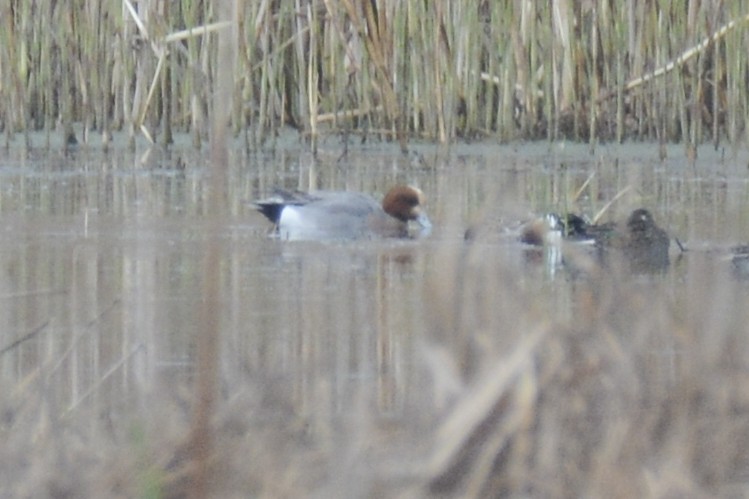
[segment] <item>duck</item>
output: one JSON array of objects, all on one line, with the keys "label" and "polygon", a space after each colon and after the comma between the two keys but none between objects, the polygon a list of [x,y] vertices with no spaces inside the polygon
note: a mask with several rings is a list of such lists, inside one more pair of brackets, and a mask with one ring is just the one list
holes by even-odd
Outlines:
[{"label": "duck", "polygon": [[666,231],[657,225],[651,212],[644,208],[638,208],[631,212],[623,229],[615,224],[605,224],[589,227],[588,231],[594,235],[597,245],[603,249],[613,248],[621,251],[629,262],[631,270],[638,272],[650,272],[663,270],[669,266],[669,255],[670,237]]},{"label": "duck", "polygon": [[537,246],[542,246],[548,244],[557,244],[563,240],[578,242],[593,242],[594,238],[589,233],[589,228],[593,227],[587,219],[580,215],[569,213],[563,216],[553,213],[548,213],[543,216],[526,223],[522,228],[520,235],[520,241],[526,244]]},{"label": "duck", "polygon": [[272,197],[254,202],[254,207],[274,224],[273,235],[283,240],[346,240],[382,238],[405,238],[411,235],[410,225],[413,221],[417,226],[419,236],[428,234],[432,225],[424,209],[425,197],[422,191],[416,187],[408,185],[396,185],[389,190],[380,204],[369,194],[347,191],[321,191],[305,192],[276,189]]},{"label": "duck", "polygon": [[594,239],[588,231],[592,224],[585,216],[572,213],[561,215],[554,213],[547,213],[542,216],[523,224],[518,239],[524,246],[523,252],[527,262],[542,263],[546,266],[550,276],[554,275],[557,268],[564,268],[569,272],[569,276],[577,275],[582,271],[592,268],[595,263],[590,250],[594,247]]},{"label": "duck", "polygon": [[749,278],[749,244],[743,244],[731,248],[731,263],[733,275],[743,280]]}]

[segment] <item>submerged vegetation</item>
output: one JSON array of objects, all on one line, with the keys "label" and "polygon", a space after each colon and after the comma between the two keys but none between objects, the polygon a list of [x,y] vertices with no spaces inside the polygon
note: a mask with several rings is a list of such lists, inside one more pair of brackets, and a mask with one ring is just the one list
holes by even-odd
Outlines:
[{"label": "submerged vegetation", "polygon": [[459,138],[617,140],[679,141],[690,144],[745,140],[749,115],[746,47],[749,42],[749,2],[685,2],[629,0],[625,2],[525,1],[436,2],[285,0],[236,3],[232,22],[218,22],[211,2],[192,1],[50,2],[4,2],[0,10],[0,126],[8,135],[20,131],[59,129],[73,140],[73,123],[83,125],[82,141],[91,133],[107,134],[123,129],[152,141],[170,142],[174,131],[190,132],[197,144],[207,136],[217,69],[217,31],[230,29],[236,48],[231,125],[236,134],[245,133],[249,147],[271,140],[282,126],[294,126],[309,140],[331,133],[370,135],[407,142],[411,137],[446,142]]}]

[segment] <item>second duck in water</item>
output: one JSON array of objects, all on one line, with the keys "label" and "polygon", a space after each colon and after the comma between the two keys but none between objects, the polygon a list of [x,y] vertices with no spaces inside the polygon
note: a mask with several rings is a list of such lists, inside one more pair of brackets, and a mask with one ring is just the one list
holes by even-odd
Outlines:
[{"label": "second duck in water", "polygon": [[623,227],[616,223],[592,224],[583,217],[573,214],[562,216],[550,214],[529,223],[523,228],[520,238],[523,243],[535,245],[548,245],[563,240],[577,242],[595,243],[605,262],[616,260],[617,256],[623,257],[631,270],[638,273],[664,270],[669,264],[669,254],[670,238],[666,232],[656,224],[651,213],[647,209],[639,208],[632,212]]},{"label": "second duck in water", "polygon": [[524,243],[539,246],[547,244],[552,244],[561,240],[566,240],[578,242],[585,242],[593,240],[593,236],[588,232],[589,228],[594,227],[586,219],[581,216],[571,213],[561,216],[555,213],[549,213],[542,217],[527,223],[523,228],[519,239]]},{"label": "second duck in water", "polygon": [[589,227],[589,232],[595,235],[596,243],[604,250],[611,248],[622,252],[629,264],[631,270],[635,272],[651,272],[665,270],[669,264],[669,256],[670,236],[656,224],[652,215],[647,209],[640,208],[633,211],[627,220],[626,225],[622,230],[616,224],[607,224]]}]

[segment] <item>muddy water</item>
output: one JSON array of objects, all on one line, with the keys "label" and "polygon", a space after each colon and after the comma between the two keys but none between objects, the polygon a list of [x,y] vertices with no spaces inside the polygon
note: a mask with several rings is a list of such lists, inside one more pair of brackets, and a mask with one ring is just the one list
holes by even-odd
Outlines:
[{"label": "muddy water", "polygon": [[[248,155],[233,149],[228,185],[227,218],[218,232],[220,241],[221,373],[223,380],[272,379],[286,388],[297,411],[324,417],[350,411],[363,396],[383,414],[400,414],[407,405],[424,396],[425,374],[443,369],[436,347],[467,331],[452,331],[443,304],[470,301],[474,316],[460,324],[473,324],[481,334],[500,336],[512,326],[523,327],[518,310],[530,296],[536,311],[554,321],[572,318],[579,279],[508,239],[478,241],[479,253],[467,255],[462,233],[471,225],[509,226],[538,212],[572,210],[593,216],[620,193],[602,220],[623,219],[634,207],[647,206],[661,225],[690,248],[662,278],[678,289],[699,262],[718,265],[730,245],[749,241],[749,156],[704,148],[695,164],[685,162],[681,149],[672,148],[666,161],[658,161],[656,145],[600,147],[536,144],[511,146],[461,145],[447,151],[423,144],[405,158],[389,145],[361,146],[342,158],[338,143],[323,147],[316,161],[300,147]],[[152,387],[190,378],[204,279],[202,271],[208,232],[204,219],[207,179],[206,155],[189,150],[98,153],[84,148],[68,153],[8,149],[0,157],[0,388],[17,392],[44,379],[60,410],[105,406],[124,400],[136,400]],[[361,190],[380,195],[396,181],[418,184],[429,198],[428,210],[436,229],[427,241],[370,241],[350,243],[285,243],[267,237],[268,223],[246,203],[275,187]],[[472,259],[473,279],[484,280],[481,263],[494,260],[497,283],[483,287],[466,285],[447,262]]]}]

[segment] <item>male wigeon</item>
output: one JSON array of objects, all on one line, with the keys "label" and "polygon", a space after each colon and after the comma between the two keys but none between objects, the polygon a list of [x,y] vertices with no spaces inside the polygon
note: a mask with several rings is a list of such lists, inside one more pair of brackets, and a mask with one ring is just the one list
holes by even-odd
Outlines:
[{"label": "male wigeon", "polygon": [[317,191],[308,193],[278,189],[271,198],[254,202],[255,207],[274,224],[274,231],[282,240],[293,240],[352,239],[386,237],[407,237],[409,233],[409,221],[417,222],[422,234],[430,230],[431,224],[423,208],[425,196],[417,187],[398,185],[389,190],[380,205],[375,199],[366,194],[353,192]]},{"label": "male wigeon", "polygon": [[596,241],[601,248],[613,248],[621,250],[629,261],[631,270],[638,272],[649,272],[663,270],[669,265],[669,256],[670,236],[656,224],[652,215],[647,209],[640,208],[633,211],[629,217],[623,230],[615,224],[606,224],[589,228],[589,232],[595,232]]}]

